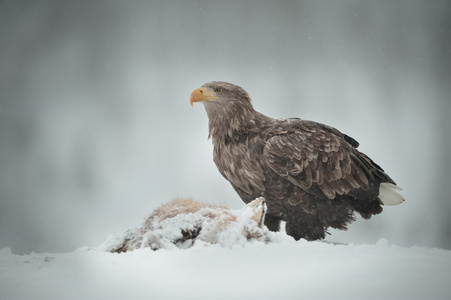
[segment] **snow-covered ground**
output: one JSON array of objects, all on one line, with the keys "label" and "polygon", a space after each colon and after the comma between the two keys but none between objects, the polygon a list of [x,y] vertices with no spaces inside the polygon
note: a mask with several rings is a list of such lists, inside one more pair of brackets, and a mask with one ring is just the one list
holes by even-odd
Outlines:
[{"label": "snow-covered ground", "polygon": [[322,242],[295,241],[282,233],[276,233],[271,243],[257,241],[234,245],[213,245],[200,241],[190,248],[152,251],[150,247],[120,254],[103,251],[98,248],[84,247],[70,253],[32,253],[28,255],[14,255],[8,247],[0,250],[0,300],[50,299],[201,299],[379,299],[451,299],[451,251],[416,247],[404,248],[389,244],[385,238],[373,245],[338,245]]}]

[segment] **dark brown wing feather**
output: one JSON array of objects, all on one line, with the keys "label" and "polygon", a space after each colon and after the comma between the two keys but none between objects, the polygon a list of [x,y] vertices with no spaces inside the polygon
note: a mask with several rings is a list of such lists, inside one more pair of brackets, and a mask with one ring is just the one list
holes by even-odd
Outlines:
[{"label": "dark brown wing feather", "polygon": [[359,145],[355,140],[342,134],[334,128],[314,122],[299,120],[291,121],[285,125],[282,121],[280,128],[287,126],[288,130],[283,130],[268,139],[263,151],[263,156],[269,167],[280,176],[285,178],[309,194],[322,199],[333,199],[338,195],[348,195],[358,198],[367,198],[374,199],[377,195],[378,183],[375,187],[374,173],[381,178],[386,174],[366,156],[356,150],[353,146]]}]

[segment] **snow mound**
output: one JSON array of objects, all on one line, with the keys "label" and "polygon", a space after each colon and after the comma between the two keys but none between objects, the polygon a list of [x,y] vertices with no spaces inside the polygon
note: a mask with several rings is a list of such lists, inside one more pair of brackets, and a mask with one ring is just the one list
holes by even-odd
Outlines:
[{"label": "snow mound", "polygon": [[198,202],[188,198],[177,198],[159,207],[149,216],[141,227],[129,230],[118,235],[110,237],[100,248],[106,251],[118,253],[126,252],[142,248],[149,248],[153,250],[164,249],[171,249],[176,247],[184,249],[192,247],[195,243],[218,244],[224,247],[230,247],[237,244],[244,244],[250,241],[258,241],[269,242],[271,234],[263,224],[266,207],[264,198],[259,198],[251,202],[243,208],[238,210],[232,210],[225,206],[216,205]]}]

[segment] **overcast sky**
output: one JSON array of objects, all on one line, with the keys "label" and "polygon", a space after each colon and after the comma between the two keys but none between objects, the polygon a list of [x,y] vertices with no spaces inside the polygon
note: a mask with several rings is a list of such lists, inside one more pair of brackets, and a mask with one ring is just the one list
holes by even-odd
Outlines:
[{"label": "overcast sky", "polygon": [[367,221],[360,218],[345,232],[332,232],[331,241],[373,243],[382,237],[401,246],[451,247],[451,183],[450,179],[451,127],[451,5],[450,1],[404,1],[22,1],[0,1],[0,248],[11,247],[14,253],[71,251],[83,245],[97,246],[111,234],[139,225],[154,208],[176,196],[190,196],[197,200],[226,204],[239,209],[243,204],[231,187],[221,176],[213,163],[211,142],[207,140],[207,117],[202,105],[189,106],[190,92],[207,81],[223,80],[242,85],[250,94],[257,110],[272,117],[300,117],[332,125],[360,142],[360,149],[376,161],[402,187],[406,202],[399,206],[385,208],[383,213]]}]

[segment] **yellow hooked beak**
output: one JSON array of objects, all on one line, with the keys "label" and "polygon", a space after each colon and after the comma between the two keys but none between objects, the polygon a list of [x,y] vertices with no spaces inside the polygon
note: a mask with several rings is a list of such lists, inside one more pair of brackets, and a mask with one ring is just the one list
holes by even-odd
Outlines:
[{"label": "yellow hooked beak", "polygon": [[191,94],[190,101],[192,107],[194,102],[210,101],[218,98],[217,96],[213,96],[212,91],[211,89],[205,88],[202,87],[202,88],[195,89]]}]

